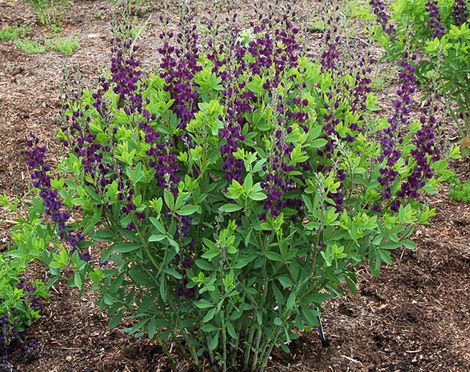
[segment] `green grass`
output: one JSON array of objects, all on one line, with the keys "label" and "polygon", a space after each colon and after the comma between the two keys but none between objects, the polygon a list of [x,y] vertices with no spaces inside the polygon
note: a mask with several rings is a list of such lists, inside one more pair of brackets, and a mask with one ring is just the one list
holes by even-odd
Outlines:
[{"label": "green grass", "polygon": [[317,19],[319,20],[315,20],[307,24],[306,29],[308,32],[313,33],[324,32],[325,30],[325,22],[321,20]]},{"label": "green grass", "polygon": [[52,51],[58,52],[67,56],[71,55],[78,50],[80,46],[80,42],[78,37],[74,36],[75,37],[60,37],[49,39],[44,42],[34,40],[22,39],[15,40],[15,46],[26,53],[31,54],[42,54],[47,52]]},{"label": "green grass", "polygon": [[449,192],[449,196],[451,200],[464,202],[466,203],[470,203],[470,180],[468,180],[462,184],[460,181],[457,181],[451,188]]},{"label": "green grass", "polygon": [[26,53],[31,54],[42,54],[46,52],[47,50],[45,46],[41,43],[39,41],[26,39],[19,39],[15,40],[15,46]]},{"label": "green grass", "polygon": [[374,19],[368,0],[348,0],[345,11],[345,15],[350,18],[368,20]]},{"label": "green grass", "polygon": [[9,41],[18,39],[18,38],[22,37],[31,32],[31,26],[27,25],[28,26],[20,26],[16,24],[11,25],[13,26],[8,26],[0,29],[0,41]]},{"label": "green grass", "polygon": [[72,0],[26,0],[33,8],[41,24],[48,27],[59,26],[62,24],[68,7],[72,4]]},{"label": "green grass", "polygon": [[46,46],[47,50],[51,51],[55,51],[63,54],[69,56],[76,52],[80,47],[80,41],[78,37],[74,36],[75,37],[63,37],[51,39],[46,42]]}]

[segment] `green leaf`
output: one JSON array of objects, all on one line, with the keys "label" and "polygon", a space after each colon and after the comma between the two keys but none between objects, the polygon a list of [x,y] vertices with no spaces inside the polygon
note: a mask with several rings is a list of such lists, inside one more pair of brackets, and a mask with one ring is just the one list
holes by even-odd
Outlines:
[{"label": "green leaf", "polygon": [[211,351],[216,349],[218,345],[219,337],[219,332],[217,332],[214,337],[213,337],[209,343],[209,350]]},{"label": "green leaf", "polygon": [[126,309],[122,309],[111,318],[108,324],[109,329],[113,329],[117,327],[120,323],[124,314],[125,310]]},{"label": "green leaf", "polygon": [[227,319],[226,324],[227,330],[230,336],[234,339],[238,339],[238,336],[235,330],[235,329],[229,319],[228,321]]},{"label": "green leaf", "polygon": [[213,304],[207,300],[203,299],[201,299],[195,303],[196,307],[201,308],[199,309],[210,308],[214,307],[214,304]]},{"label": "green leaf", "polygon": [[164,303],[168,302],[167,301],[167,285],[165,276],[162,276],[162,279],[160,285],[160,295]]},{"label": "green leaf", "polygon": [[195,205],[185,205],[175,213],[178,213],[179,215],[186,216],[193,214],[197,211],[200,210],[200,207]]},{"label": "green leaf", "polygon": [[73,279],[74,286],[75,286],[79,289],[83,288],[82,287],[82,280],[80,274],[77,272],[75,272],[74,275],[74,281]]},{"label": "green leaf", "polygon": [[303,306],[301,307],[302,313],[309,326],[313,327],[318,326],[318,316],[317,312],[306,306]]},{"label": "green leaf", "polygon": [[153,317],[149,322],[148,327],[147,325],[147,330],[149,339],[153,339],[156,333],[157,329],[157,324],[155,319]]},{"label": "green leaf", "polygon": [[283,287],[284,288],[288,288],[293,287],[294,283],[293,282],[289,277],[285,276],[282,276],[278,278],[279,281]]},{"label": "green leaf", "polygon": [[402,242],[403,246],[408,249],[412,250],[416,250],[417,246],[415,242],[410,240],[405,240],[403,241]]},{"label": "green leaf", "polygon": [[137,243],[126,242],[128,243],[123,243],[115,244],[112,246],[111,247],[113,252],[120,253],[129,253],[137,250],[141,248],[141,245]]},{"label": "green leaf", "polygon": [[248,194],[248,196],[249,198],[255,201],[259,201],[264,200],[267,198],[266,194],[265,194],[262,192],[252,192]]},{"label": "green leaf", "polygon": [[272,261],[283,262],[285,262],[284,261],[281,255],[278,253],[270,251],[267,251],[265,254],[268,259]]},{"label": "green leaf", "polygon": [[241,210],[242,208],[242,206],[237,204],[232,204],[228,203],[230,204],[226,204],[223,206],[222,207],[225,212],[229,213]]},{"label": "green leaf", "polygon": [[328,142],[328,141],[322,138],[318,138],[316,139],[310,143],[310,147],[313,148],[320,148],[325,146]]},{"label": "green leaf", "polygon": [[289,310],[293,308],[296,300],[296,293],[294,292],[292,292],[289,296],[287,300],[286,305],[287,310]]},{"label": "green leaf", "polygon": [[204,317],[202,321],[204,323],[206,323],[213,319],[215,315],[217,309],[216,308],[212,308],[212,309],[208,311],[208,312]]},{"label": "green leaf", "polygon": [[151,235],[148,240],[150,242],[159,242],[166,239],[166,236],[158,234],[154,234],[156,235]]},{"label": "green leaf", "polygon": [[164,192],[164,197],[165,203],[170,210],[173,211],[175,206],[175,201],[174,196],[169,190],[165,189]]},{"label": "green leaf", "polygon": [[204,260],[200,259],[196,259],[195,262],[198,267],[203,270],[208,271],[212,271],[213,269],[212,265],[208,262]]},{"label": "green leaf", "polygon": [[96,232],[92,237],[95,241],[105,241],[109,242],[114,240],[115,235],[112,231],[105,229],[104,229]]}]

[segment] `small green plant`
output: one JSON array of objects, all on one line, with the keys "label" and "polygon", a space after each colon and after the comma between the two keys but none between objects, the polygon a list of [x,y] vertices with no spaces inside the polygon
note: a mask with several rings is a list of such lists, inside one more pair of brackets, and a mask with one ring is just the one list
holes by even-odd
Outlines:
[{"label": "small green plant", "polygon": [[47,50],[45,46],[40,42],[35,40],[23,39],[19,39],[15,40],[15,46],[26,53],[31,54],[41,54],[46,53]]},{"label": "small green plant", "polygon": [[345,15],[350,18],[366,20],[371,20],[374,18],[372,14],[370,5],[367,0],[347,0],[345,10]]},{"label": "small green plant", "polygon": [[29,54],[41,54],[45,53],[49,51],[55,51],[63,54],[67,56],[71,55],[79,49],[80,45],[80,39],[76,36],[71,37],[60,37],[51,39],[47,39],[43,42],[35,40],[21,39],[15,40],[15,46],[21,50]]},{"label": "small green plant", "polygon": [[72,1],[70,0],[28,0],[28,1],[34,9],[36,13],[41,24],[48,27],[55,26],[60,26],[63,22],[67,8],[71,5]]},{"label": "small green plant", "polygon": [[76,52],[80,47],[80,42],[79,37],[75,36],[73,37],[67,37],[69,38],[63,37],[57,38],[46,41],[46,47],[48,51],[55,51],[63,54],[69,56]]},{"label": "small green plant", "polygon": [[306,31],[313,33],[321,33],[325,31],[325,23],[323,20],[319,19],[315,20],[313,20],[313,21],[307,24]]},{"label": "small green plant", "polygon": [[27,25],[21,26],[17,24],[12,24],[14,25],[4,27],[4,28],[0,29],[0,41],[8,41],[15,40],[24,36],[31,32],[31,26]]},{"label": "small green plant", "polygon": [[[32,352],[38,345],[36,340],[27,339],[27,328],[40,318],[41,300],[48,297],[48,289],[41,280],[33,279],[27,275],[28,266],[32,259],[41,255],[47,245],[46,240],[36,232],[40,228],[37,217],[34,211],[29,213],[27,220],[19,217],[11,230],[13,243],[1,247],[0,260],[0,370],[12,370],[11,352],[19,346],[26,353]],[[20,199],[11,200],[7,195],[0,195],[0,212],[17,210]],[[13,252],[27,245],[31,252],[35,252],[36,256],[21,257]]]},{"label": "small green plant", "polygon": [[470,180],[468,180],[463,183],[459,180],[456,180],[456,181],[451,187],[449,194],[450,199],[457,201],[468,203],[470,203]]}]

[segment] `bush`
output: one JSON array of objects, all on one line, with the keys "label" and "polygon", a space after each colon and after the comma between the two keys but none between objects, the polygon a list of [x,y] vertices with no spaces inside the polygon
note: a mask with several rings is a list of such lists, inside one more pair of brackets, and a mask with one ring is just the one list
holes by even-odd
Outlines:
[{"label": "bush", "polygon": [[470,97],[469,93],[470,79],[468,72],[470,61],[470,30],[467,23],[469,11],[465,0],[396,0],[392,2],[389,15],[383,1],[371,0],[370,3],[381,27],[376,28],[375,36],[382,46],[386,49],[388,57],[394,60],[403,58],[404,53],[417,53],[419,57],[413,64],[416,68],[416,75],[423,88],[436,97],[447,109],[457,126],[464,154],[470,154]]},{"label": "bush", "polygon": [[110,72],[95,89],[75,89],[64,108],[67,123],[58,134],[66,149],[55,171],[46,163],[46,149],[34,135],[29,141],[33,184],[40,194],[32,213],[45,219],[36,228],[47,250],[34,249],[26,243],[15,254],[26,257],[32,251],[49,265],[54,279],[69,277],[71,285],[83,289],[88,279],[101,294],[99,304],[109,312],[111,328],[119,325],[124,315],[136,319],[128,332],[164,342],[170,339],[198,365],[203,357],[223,367],[263,368],[274,346],[287,351],[289,344],[300,332],[316,327],[323,302],[355,288],[357,278],[353,268],[366,262],[375,276],[383,263],[392,264],[391,251],[401,247],[416,248],[409,238],[416,223],[426,223],[434,212],[423,203],[422,194],[436,191],[439,181],[448,173],[434,135],[437,126],[430,107],[418,122],[409,118],[410,91],[414,85],[414,70],[410,64],[402,63],[400,74],[405,91],[394,104],[395,114],[387,120],[369,114],[377,109],[375,97],[370,93],[369,69],[362,58],[351,74],[341,71],[334,30],[327,31],[325,52],[318,63],[304,57],[297,41],[300,32],[287,15],[269,16],[241,32],[233,18],[228,19],[225,31],[219,34],[211,23],[207,50],[200,50],[198,33],[188,18],[183,18],[179,35],[163,31],[159,73],[143,74],[136,56],[137,48],[129,26],[121,25],[114,39]]},{"label": "bush", "polygon": [[39,307],[39,300],[47,296],[47,291],[43,283],[39,280],[32,280],[25,276],[26,265],[19,260],[10,258],[0,253],[0,366],[9,361],[8,355],[12,347],[19,342],[24,341],[27,329],[32,323],[40,318]]}]

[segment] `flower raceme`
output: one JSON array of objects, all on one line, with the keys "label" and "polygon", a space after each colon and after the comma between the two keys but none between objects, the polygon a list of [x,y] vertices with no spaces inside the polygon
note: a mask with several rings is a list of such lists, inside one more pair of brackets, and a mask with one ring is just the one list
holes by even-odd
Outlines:
[{"label": "flower raceme", "polygon": [[441,20],[440,11],[437,4],[437,0],[429,0],[426,2],[425,9],[429,16],[429,26],[433,33],[433,37],[441,38],[445,34],[446,30],[444,25],[443,25]]}]

